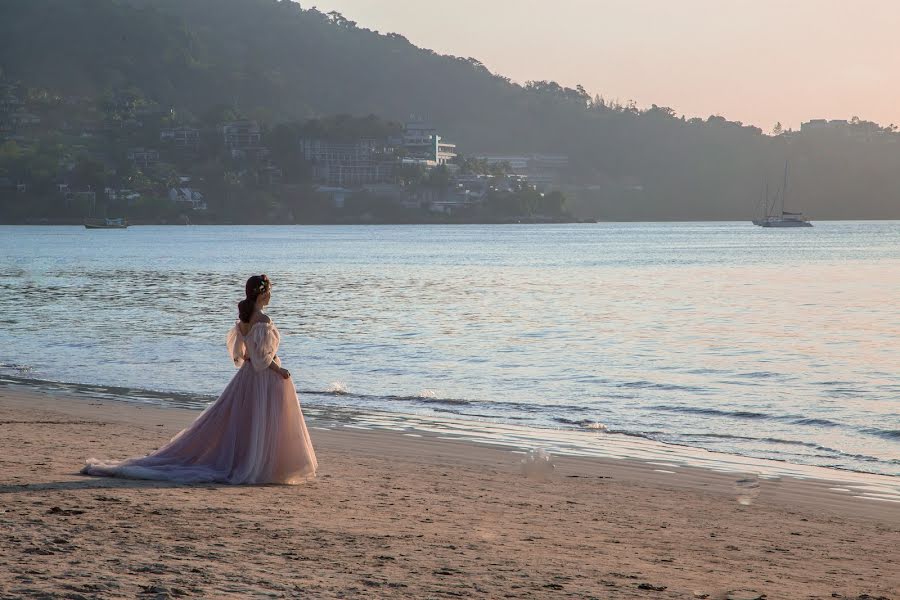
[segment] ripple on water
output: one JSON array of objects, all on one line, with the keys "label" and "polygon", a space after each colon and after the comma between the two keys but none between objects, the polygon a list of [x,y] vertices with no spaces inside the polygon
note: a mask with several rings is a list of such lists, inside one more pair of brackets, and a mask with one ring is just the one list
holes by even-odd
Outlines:
[{"label": "ripple on water", "polygon": [[[82,228],[0,227],[0,288],[1,293],[0,361],[29,367],[0,367],[1,376],[74,382],[97,388],[92,393],[114,395],[120,390],[157,390],[137,394],[145,400],[201,406],[225,386],[232,372],[222,346],[247,274],[266,271],[277,284],[270,312],[284,335],[279,353],[304,391],[304,405],[445,415],[554,428],[564,435],[599,435],[589,425],[600,422],[615,432],[742,453],[896,473],[900,447],[896,427],[900,384],[894,348],[882,325],[897,322],[900,280],[883,276],[900,268],[900,222],[846,223],[823,222],[801,236],[765,236],[748,224],[607,224],[564,226],[277,227],[133,228],[116,237],[92,235]],[[748,440],[690,437],[697,431],[743,435]],[[853,315],[847,313],[847,290],[853,290]]]}]

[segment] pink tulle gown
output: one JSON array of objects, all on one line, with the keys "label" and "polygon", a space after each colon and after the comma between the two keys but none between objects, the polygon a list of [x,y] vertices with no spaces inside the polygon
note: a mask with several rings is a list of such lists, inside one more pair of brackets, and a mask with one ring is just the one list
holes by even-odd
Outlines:
[{"label": "pink tulle gown", "polygon": [[88,459],[82,473],[90,475],[159,480],[189,483],[200,482],[216,482],[232,484],[296,484],[315,476],[317,462],[292,380],[283,378],[268,367],[275,357],[281,337],[273,323],[257,322],[244,337],[238,323],[228,332],[227,345],[238,371],[217,400],[202,413],[195,422],[149,456],[113,462]]}]

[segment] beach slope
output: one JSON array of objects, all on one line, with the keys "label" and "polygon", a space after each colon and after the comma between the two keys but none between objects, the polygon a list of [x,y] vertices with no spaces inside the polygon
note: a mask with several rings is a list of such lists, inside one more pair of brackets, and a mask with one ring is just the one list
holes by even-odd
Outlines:
[{"label": "beach slope", "polygon": [[829,491],[828,481],[762,480],[755,500],[741,505],[737,476],[685,468],[675,474],[638,462],[556,457],[556,471],[547,482],[523,477],[520,454],[503,449],[387,431],[311,430],[322,470],[314,482],[294,487],[173,486],[162,483],[89,478],[76,474],[86,457],[120,458],[150,452],[195,418],[196,412],[41,394],[9,388],[0,390],[0,598],[40,597],[47,598],[292,597],[315,598],[729,598],[900,598],[900,504],[857,499]]}]

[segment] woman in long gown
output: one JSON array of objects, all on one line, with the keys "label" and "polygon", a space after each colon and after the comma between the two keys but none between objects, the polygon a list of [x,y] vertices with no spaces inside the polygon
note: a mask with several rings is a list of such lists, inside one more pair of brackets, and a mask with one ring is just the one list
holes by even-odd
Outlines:
[{"label": "woman in long gown", "polygon": [[282,367],[276,354],[280,339],[278,329],[262,311],[271,299],[271,283],[266,275],[250,277],[246,284],[246,299],[239,303],[239,319],[227,335],[227,347],[238,371],[217,400],[204,411],[194,422],[165,445],[148,456],[120,461],[87,460],[82,472],[89,475],[186,482],[216,482],[232,484],[296,484],[315,476],[317,462],[290,373]]}]

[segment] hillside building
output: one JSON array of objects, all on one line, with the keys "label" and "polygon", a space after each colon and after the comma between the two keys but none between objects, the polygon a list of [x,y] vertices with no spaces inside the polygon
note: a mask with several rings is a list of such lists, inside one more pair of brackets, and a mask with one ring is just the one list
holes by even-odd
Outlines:
[{"label": "hillside building", "polygon": [[207,204],[202,193],[199,191],[190,187],[173,187],[168,190],[169,199],[174,203],[195,211],[203,211],[207,210]]},{"label": "hillside building", "polygon": [[313,165],[313,175],[314,179],[331,187],[353,187],[368,184],[389,182],[392,178],[396,162],[393,150],[377,140],[363,139],[352,142],[334,142],[316,139],[302,139],[300,145],[305,159]]},{"label": "hillside building", "polygon": [[127,159],[132,162],[137,166],[141,168],[146,168],[155,165],[159,160],[159,153],[157,150],[140,147],[128,149],[127,155]]},{"label": "hillside building", "polygon": [[176,148],[196,150],[199,146],[200,142],[200,130],[192,127],[182,126],[180,127],[162,129],[160,132],[160,141],[170,143]]},{"label": "hillside building", "polygon": [[568,168],[569,162],[568,156],[551,154],[531,154],[523,155],[501,154],[476,155],[477,159],[485,161],[489,166],[508,164],[511,174],[526,178],[533,185],[540,187],[545,187],[558,184],[564,179],[565,172]]},{"label": "hillside building", "polygon": [[224,124],[222,128],[224,142],[232,158],[264,158],[268,153],[268,149],[261,145],[261,130],[257,122],[250,120],[240,120]]},{"label": "hillside building", "polygon": [[457,146],[444,139],[433,126],[422,121],[410,121],[405,126],[402,141],[402,145],[406,153],[406,162],[416,162],[430,166],[448,165],[457,157]]}]

